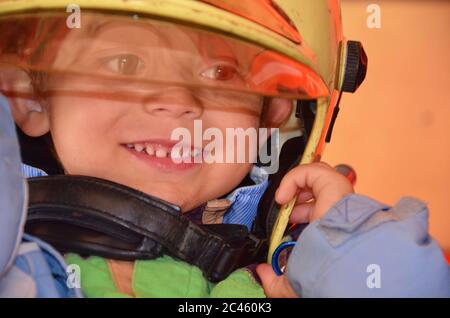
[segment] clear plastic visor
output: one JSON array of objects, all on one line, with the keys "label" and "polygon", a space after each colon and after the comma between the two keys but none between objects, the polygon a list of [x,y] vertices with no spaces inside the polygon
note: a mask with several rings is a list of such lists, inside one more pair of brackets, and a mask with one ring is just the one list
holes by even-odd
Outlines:
[{"label": "clear plastic visor", "polygon": [[218,108],[260,105],[263,96],[281,97],[292,99],[313,99],[328,95],[328,90],[320,77],[307,66],[265,48],[224,35],[174,23],[145,18],[82,12],[79,28],[70,23],[67,14],[46,13],[0,17],[1,28],[6,35],[0,38],[0,73],[4,82],[18,70],[29,73],[34,90],[29,89],[30,81],[24,80],[24,85],[2,88],[2,94],[29,98],[39,98],[56,94],[109,99],[131,103],[143,103],[165,92],[176,92],[205,106]]}]

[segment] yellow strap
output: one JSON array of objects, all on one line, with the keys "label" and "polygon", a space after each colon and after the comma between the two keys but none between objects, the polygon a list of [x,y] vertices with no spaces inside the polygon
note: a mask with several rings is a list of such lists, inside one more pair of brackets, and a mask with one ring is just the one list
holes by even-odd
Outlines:
[{"label": "yellow strap", "polygon": [[[309,139],[304,151],[301,161],[299,165],[310,163],[314,161],[320,141],[321,141],[322,133],[327,133],[322,131],[325,124],[330,98],[318,98],[317,105],[316,115]],[[289,222],[289,218],[293,208],[296,204],[296,195],[289,203],[282,205],[278,215],[272,232],[269,246],[269,250],[267,262],[271,264],[273,254],[275,250],[281,243],[286,229]]]}]

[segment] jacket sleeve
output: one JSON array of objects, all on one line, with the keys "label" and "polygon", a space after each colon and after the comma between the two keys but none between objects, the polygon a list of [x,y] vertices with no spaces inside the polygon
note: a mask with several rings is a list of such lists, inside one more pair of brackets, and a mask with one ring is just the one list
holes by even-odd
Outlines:
[{"label": "jacket sleeve", "polygon": [[0,93],[0,279],[7,270],[14,260],[17,249],[21,241],[23,233],[23,224],[26,217],[26,207],[27,187],[26,182],[21,173],[21,161],[19,147],[14,124],[7,100]]},{"label": "jacket sleeve", "polygon": [[297,294],[302,297],[450,297],[450,269],[439,246],[428,234],[428,210],[425,203],[413,198],[403,197],[393,208],[361,195],[353,194],[343,198],[320,219],[308,225],[299,237],[289,260],[287,270],[288,279]]}]

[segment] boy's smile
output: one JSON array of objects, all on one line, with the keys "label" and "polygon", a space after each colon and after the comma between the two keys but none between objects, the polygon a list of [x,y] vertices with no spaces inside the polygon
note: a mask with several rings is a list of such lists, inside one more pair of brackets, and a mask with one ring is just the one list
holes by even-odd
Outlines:
[{"label": "boy's smile", "polygon": [[[198,149],[189,145],[182,147],[177,146],[178,143],[171,140],[163,139],[155,139],[146,141],[126,143],[124,146],[132,155],[144,161],[151,166],[160,169],[168,171],[181,171],[194,168],[199,163],[195,163],[195,158],[200,156],[201,157],[203,153],[203,148]],[[178,163],[177,159],[183,161]]]}]

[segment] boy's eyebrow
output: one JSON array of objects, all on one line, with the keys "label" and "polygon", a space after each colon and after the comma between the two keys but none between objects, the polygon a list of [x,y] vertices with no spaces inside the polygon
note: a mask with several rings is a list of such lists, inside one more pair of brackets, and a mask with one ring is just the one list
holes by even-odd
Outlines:
[{"label": "boy's eyebrow", "polygon": [[199,46],[203,52],[213,56],[214,57],[226,57],[231,58],[231,57],[235,58],[234,53],[229,43],[223,39],[209,34],[199,34]]},{"label": "boy's eyebrow", "polygon": [[[106,31],[115,27],[123,26],[124,24],[119,21],[101,21],[103,22],[99,22],[91,24],[88,29],[88,34],[92,36],[97,36],[101,34]],[[153,26],[150,24],[146,24],[140,23],[142,24],[132,23],[126,23],[125,26],[134,27],[138,27],[144,30],[154,33],[153,31],[155,30],[148,26]]]},{"label": "boy's eyebrow", "polygon": [[200,33],[198,41],[198,45],[199,53],[205,58],[221,60],[230,62],[239,67],[249,66],[254,57],[261,53],[264,49],[249,46],[245,44],[241,44],[238,39],[220,37],[214,34],[210,34]]},{"label": "boy's eyebrow", "polygon": [[228,43],[221,39],[204,34],[200,34],[198,41],[198,49],[203,58],[210,59],[214,60],[214,59],[226,61],[230,62],[236,65],[239,65],[239,61]]},{"label": "boy's eyebrow", "polygon": [[88,34],[92,36],[98,35],[98,34],[102,32],[102,28],[103,29],[107,26],[112,24],[115,22],[109,21],[105,21],[103,22],[95,23],[90,25],[88,29]]}]

